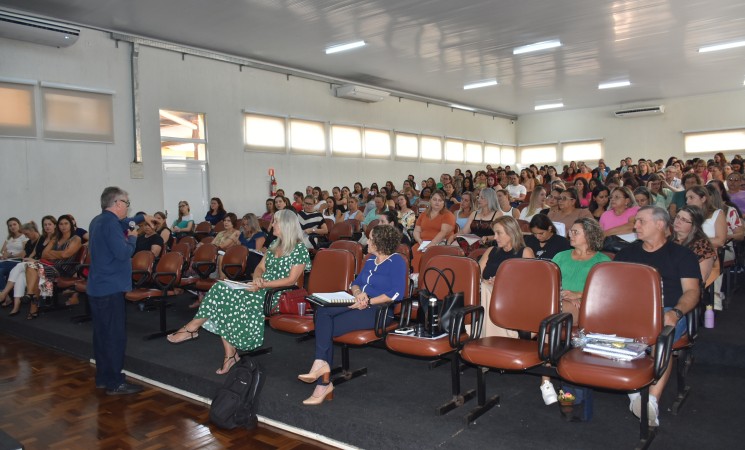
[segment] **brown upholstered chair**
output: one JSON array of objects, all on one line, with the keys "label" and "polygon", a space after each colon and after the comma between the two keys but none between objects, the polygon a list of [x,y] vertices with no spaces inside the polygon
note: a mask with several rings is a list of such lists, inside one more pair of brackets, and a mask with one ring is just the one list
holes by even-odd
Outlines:
[{"label": "brown upholstered chair", "polygon": [[[197,245],[197,241],[194,237],[190,236],[183,236],[178,240],[177,244],[187,244],[189,247],[189,253],[190,253],[195,249]],[[176,244],[173,244],[175,245],[171,247],[171,251],[173,251]]]},{"label": "brown upholstered chair", "polygon": [[529,227],[530,222],[525,220],[519,219],[518,218],[518,223],[520,227],[521,231],[521,232],[525,234],[530,233],[530,225]]},{"label": "brown upholstered chair", "polygon": [[[341,222],[334,225],[332,221],[332,226],[328,228],[330,233],[326,236],[320,236],[320,241],[317,243],[319,248],[309,249],[310,252],[314,257],[318,250],[330,247],[331,243],[342,240],[351,240],[353,236],[352,226],[345,222]],[[325,219],[326,221],[330,221],[330,219]]]},{"label": "brown upholstered chair", "polygon": [[259,219],[259,225],[262,230],[266,232],[270,231],[269,230],[270,221],[261,219]]},{"label": "brown upholstered chair", "polygon": [[194,236],[197,241],[201,242],[205,237],[209,236],[212,230],[211,223],[207,221],[203,221],[196,225],[194,232]]},{"label": "brown upholstered chair", "polygon": [[[452,396],[450,400],[437,408],[438,414],[442,415],[470,400],[476,391],[472,390],[462,394],[460,386],[460,360],[458,352],[461,342],[467,338],[457,333],[453,336],[445,336],[438,339],[423,339],[415,337],[388,333],[386,337],[386,345],[388,349],[396,353],[434,360],[446,359],[451,365],[451,378]],[[430,267],[435,267],[442,270],[449,268],[453,270],[454,278],[453,292],[464,292],[464,306],[478,306],[480,302],[480,268],[474,260],[466,257],[441,255],[428,260],[427,266],[423,266],[424,271]],[[444,298],[449,292],[445,283],[441,282],[435,284],[434,277],[439,276],[434,271],[427,272],[429,286],[436,285],[434,294],[440,299]]]},{"label": "brown upholstered chair", "polygon": [[[315,293],[347,291],[354,278],[355,263],[353,254],[347,250],[335,249],[326,249],[318,253],[313,263],[308,282],[307,291],[311,294]],[[307,340],[315,330],[313,316],[308,314],[301,316],[294,314],[281,314],[277,313],[269,316],[269,325],[276,330],[299,335],[298,341]],[[265,311],[268,309],[265,303]]]},{"label": "brown upholstered chair", "polygon": [[365,263],[363,251],[361,244],[357,242],[348,240],[339,240],[332,242],[329,248],[334,249],[341,249],[349,251],[352,253],[355,259],[355,269],[354,274],[358,275]]},{"label": "brown upholstered chair", "polygon": [[227,249],[222,257],[221,264],[221,270],[227,279],[235,281],[246,280],[250,278],[252,274],[247,274],[246,272],[248,264],[249,249],[241,245],[237,245]]},{"label": "brown upholstered chair", "polygon": [[[139,287],[125,294],[125,298],[129,301],[134,302],[139,302],[143,309],[146,302],[154,302],[158,307],[160,315],[160,325],[159,332],[146,336],[145,339],[151,339],[165,336],[176,330],[168,330],[166,322],[167,298],[181,294],[183,290],[176,288],[180,282],[183,258],[179,252],[169,252],[160,259],[154,273],[150,277],[155,287]],[[133,267],[135,261],[140,254],[145,252],[138,252],[133,259]],[[152,252],[148,252],[152,258]]]},{"label": "brown upholstered chair", "polygon": [[[499,394],[486,400],[484,368],[496,369],[504,371],[524,372],[529,371],[548,376],[554,372],[544,366],[550,355],[546,339],[548,326],[551,321],[563,320],[565,332],[571,329],[572,316],[568,313],[560,314],[561,275],[558,266],[551,261],[531,259],[510,259],[501,264],[495,276],[493,290],[488,313],[480,306],[464,308],[464,317],[473,316],[472,327],[476,327],[460,352],[461,359],[476,366],[478,406],[467,415],[468,424],[499,403]],[[479,338],[484,320],[489,320],[501,328],[537,333],[537,340],[491,336]]]},{"label": "brown upholstered chair", "polygon": [[170,252],[175,252],[181,254],[183,263],[182,271],[186,271],[190,267],[191,261],[192,253],[196,247],[196,241],[193,242],[193,247],[191,241],[184,241],[185,238],[194,239],[188,236],[183,238],[177,243],[172,246]]},{"label": "brown upholstered chair", "polygon": [[90,252],[88,252],[83,263],[78,266],[77,273],[78,277],[74,285],[75,292],[77,292],[80,303],[84,308],[84,313],[72,317],[71,321],[75,323],[83,323],[92,320],[90,304],[87,293],[87,281],[90,264]]},{"label": "brown upholstered chair", "polygon": [[212,236],[204,236],[200,241],[200,243],[205,244],[210,244],[214,241],[214,237]]},{"label": "brown upholstered chair", "polygon": [[212,235],[215,235],[225,229],[224,224],[222,220],[219,220],[212,228]]},{"label": "brown upholstered chair", "polygon": [[481,257],[488,249],[488,247],[481,247],[471,251],[468,256],[470,258],[477,262],[478,262]]},{"label": "brown upholstered chair", "polygon": [[61,276],[56,279],[54,283],[52,296],[47,298],[42,298],[39,305],[39,310],[45,312],[61,309],[67,307],[60,299],[64,291],[68,289],[74,288],[74,284],[78,280],[77,271],[78,266],[83,263],[88,253],[88,245],[82,245],[75,256],[67,262],[62,263],[66,271],[73,272],[72,276]]},{"label": "brown upholstered chair", "polygon": [[365,226],[364,230],[365,236],[366,236],[368,240],[370,237],[370,233],[373,228],[379,224],[379,219],[374,219],[369,223]]},{"label": "brown upholstered chair", "polygon": [[655,346],[653,355],[629,361],[616,361],[585,352],[580,348],[571,349],[557,360],[557,374],[569,383],[604,389],[627,392],[641,391],[641,402],[640,440],[644,448],[650,444],[655,434],[655,428],[650,429],[647,416],[648,412],[649,386],[657,381],[665,371],[670,361],[674,331],[673,327],[663,327],[662,287],[659,273],[653,267],[631,263],[608,262],[595,265],[589,273],[583,295],[583,305],[579,313],[579,327],[594,333],[612,334],[635,339],[645,338],[649,344]]},{"label": "brown upholstered chair", "polygon": [[191,267],[197,275],[189,277],[182,277],[179,287],[192,287],[199,291],[208,291],[217,280],[209,278],[210,274],[214,272],[217,264],[218,248],[214,245],[207,243],[208,244],[203,243],[195,250],[191,260]]},{"label": "brown upholstered chair", "polygon": [[689,369],[693,362],[693,350],[698,334],[698,330],[704,305],[703,297],[706,295],[707,290],[713,295],[713,283],[710,284],[709,289],[704,289],[702,284],[702,299],[696,307],[686,314],[687,322],[687,333],[673,343],[673,355],[675,364],[676,380],[677,388],[676,397],[670,409],[673,415],[677,415],[686,400],[691,389],[687,382],[687,374]]},{"label": "brown upholstered chair", "polygon": [[[341,345],[342,355],[342,365],[331,369],[331,375],[336,375],[333,380],[333,385],[338,385],[350,380],[366,374],[368,369],[364,367],[352,370],[350,367],[350,356],[349,352],[351,347],[360,347],[382,342],[385,338],[387,333],[394,330],[401,325],[395,319],[386,325],[386,319],[391,303],[383,306],[374,306],[378,309],[376,317],[375,329],[353,331],[334,338],[333,343]],[[409,273],[407,266],[404,276],[408,281]]]}]

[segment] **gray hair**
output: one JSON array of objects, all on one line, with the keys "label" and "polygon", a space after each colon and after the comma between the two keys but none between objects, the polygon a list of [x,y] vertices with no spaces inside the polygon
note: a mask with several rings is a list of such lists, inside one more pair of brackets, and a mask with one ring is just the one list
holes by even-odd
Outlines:
[{"label": "gray hair", "polygon": [[638,212],[646,211],[648,210],[652,212],[653,220],[660,221],[664,223],[666,227],[669,227],[671,223],[671,219],[668,211],[661,207],[654,205],[648,205],[640,208]]},{"label": "gray hair", "polygon": [[302,242],[303,238],[303,234],[297,214],[287,209],[277,211],[274,215],[274,221],[279,224],[280,231],[280,235],[271,245],[270,250],[277,256],[282,256],[290,254],[298,242]]},{"label": "gray hair", "polygon": [[488,208],[492,211],[496,211],[500,210],[499,205],[496,194],[496,191],[492,188],[484,188],[479,192],[479,196],[483,197],[487,200],[487,204]]},{"label": "gray hair", "polygon": [[115,186],[111,186],[104,189],[100,199],[101,204],[101,208],[104,210],[109,208],[113,206],[117,200],[118,200],[122,197],[128,196],[128,193],[120,188]]}]

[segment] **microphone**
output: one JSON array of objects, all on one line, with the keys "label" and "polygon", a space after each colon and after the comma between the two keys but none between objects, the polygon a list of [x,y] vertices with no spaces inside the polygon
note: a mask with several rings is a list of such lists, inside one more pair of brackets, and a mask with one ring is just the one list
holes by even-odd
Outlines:
[{"label": "microphone", "polygon": [[128,225],[130,231],[134,231],[136,227],[136,225],[134,221],[130,221]]}]

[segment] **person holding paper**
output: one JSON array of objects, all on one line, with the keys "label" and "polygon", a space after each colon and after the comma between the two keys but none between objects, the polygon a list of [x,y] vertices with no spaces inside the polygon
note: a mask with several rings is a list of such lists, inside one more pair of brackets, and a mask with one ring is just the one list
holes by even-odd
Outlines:
[{"label": "person holding paper", "polygon": [[221,336],[224,353],[223,363],[216,373],[220,375],[228,373],[231,367],[239,361],[238,349],[247,350],[257,348],[263,343],[264,331],[264,320],[263,305],[267,289],[295,285],[298,279],[311,264],[308,252],[303,242],[303,234],[296,214],[288,209],[275,212],[273,223],[273,233],[276,238],[259,264],[253,275],[253,280],[246,289],[235,289],[226,283],[218,282],[207,293],[193,320],[174,333],[168,335],[167,340],[174,345],[198,338],[199,327]]},{"label": "person holding paper", "polygon": [[[318,382],[310,398],[303,401],[304,405],[318,405],[333,398],[334,386],[329,382],[330,374],[330,367],[333,362],[333,338],[355,330],[374,329],[377,309],[370,306],[401,301],[405,295],[407,270],[405,260],[396,250],[401,242],[402,234],[398,229],[385,225],[378,225],[372,229],[368,243],[369,257],[356,279],[352,282],[351,291],[355,298],[355,302],[352,306],[332,307],[321,307],[316,310],[315,323],[315,359],[309,372],[298,376],[299,380],[309,383]],[[388,321],[392,320],[392,309],[390,309]]]}]

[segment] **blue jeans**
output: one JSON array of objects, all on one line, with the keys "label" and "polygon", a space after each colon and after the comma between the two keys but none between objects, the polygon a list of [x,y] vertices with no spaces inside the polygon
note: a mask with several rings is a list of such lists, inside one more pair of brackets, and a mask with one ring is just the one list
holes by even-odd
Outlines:
[{"label": "blue jeans", "polygon": [[[673,342],[675,342],[680,339],[683,335],[687,333],[687,316],[684,315],[677,323],[675,327]],[[673,309],[672,307],[664,307],[664,311],[665,313]]]},{"label": "blue jeans", "polygon": [[125,378],[122,372],[124,363],[127,336],[126,335],[126,315],[124,293],[121,292],[101,297],[89,296],[93,327],[93,343],[94,357],[96,361],[96,386],[104,386],[108,389],[114,389],[124,382]]},{"label": "blue jeans", "polygon": [[0,261],[0,290],[4,289],[7,283],[8,276],[10,272],[19,262],[17,261]]}]

